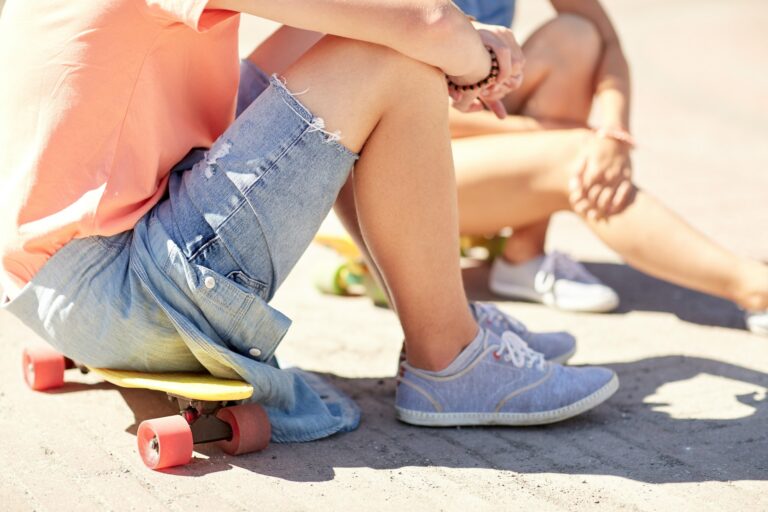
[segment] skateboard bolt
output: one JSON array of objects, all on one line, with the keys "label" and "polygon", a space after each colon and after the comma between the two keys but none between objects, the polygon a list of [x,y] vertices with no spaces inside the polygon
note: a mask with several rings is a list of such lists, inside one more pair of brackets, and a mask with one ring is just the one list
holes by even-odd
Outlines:
[{"label": "skateboard bolt", "polygon": [[149,444],[150,449],[155,452],[159,452],[159,444],[157,436],[154,436],[151,440]]},{"label": "skateboard bolt", "polygon": [[187,423],[191,424],[198,419],[199,415],[197,411],[193,409],[187,409],[182,412],[182,415],[187,422]]}]

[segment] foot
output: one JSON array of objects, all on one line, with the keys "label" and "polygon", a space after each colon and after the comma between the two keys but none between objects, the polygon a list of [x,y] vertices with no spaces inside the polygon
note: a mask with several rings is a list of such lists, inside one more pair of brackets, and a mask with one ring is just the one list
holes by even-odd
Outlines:
[{"label": "foot", "polygon": [[602,283],[581,264],[575,261],[565,254],[558,252],[553,252],[521,264],[511,264],[500,258],[494,260],[489,281],[489,288],[496,294],[510,298],[530,300],[566,311],[589,312],[609,312],[619,305],[619,298],[615,291]]},{"label": "foot", "polygon": [[747,312],[745,319],[748,330],[759,335],[768,336],[768,310],[763,311]]},{"label": "foot", "polygon": [[470,307],[477,322],[481,327],[490,330],[499,337],[506,331],[511,331],[527,343],[531,349],[542,354],[547,361],[564,365],[574,354],[576,350],[576,339],[569,333],[564,331],[535,333],[528,330],[522,322],[498,309],[495,305],[488,303],[472,302]]},{"label": "foot", "polygon": [[442,372],[430,372],[414,368],[406,362],[402,366],[396,393],[396,415],[402,422],[425,426],[500,425],[516,426],[537,425],[562,421],[591,409],[608,399],[618,388],[618,378],[612,370],[598,367],[566,367],[546,362],[542,355],[532,350],[515,334],[508,332],[499,337],[489,330],[485,330]]}]

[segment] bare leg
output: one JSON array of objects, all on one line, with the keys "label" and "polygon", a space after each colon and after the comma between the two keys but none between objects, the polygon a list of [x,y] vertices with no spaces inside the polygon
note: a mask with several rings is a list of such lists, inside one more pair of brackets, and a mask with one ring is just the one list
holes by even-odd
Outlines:
[{"label": "bare leg", "polygon": [[[544,125],[555,123],[572,126],[586,126],[592,104],[593,84],[595,69],[599,62],[602,44],[599,33],[591,23],[582,18],[572,15],[560,15],[537,30],[523,45],[529,63],[524,85],[504,100],[509,113],[522,115],[522,119],[535,119]],[[529,224],[516,227],[505,247],[503,258],[513,263],[522,263],[543,254],[549,222],[549,215]]]},{"label": "bare leg", "polygon": [[[459,197],[461,233],[494,233],[507,226],[518,227],[530,226],[557,211],[570,209],[568,198],[568,181],[580,161],[582,148],[589,137],[594,136],[587,130],[564,130],[522,134],[504,134],[454,140],[454,147]],[[606,221],[584,220],[597,235],[631,265],[654,276],[694,289],[729,299],[748,309],[768,309],[768,266],[733,254],[701,234],[645,191],[635,189],[635,200],[622,213],[612,216]],[[499,146],[515,158],[505,160],[497,157]]]},{"label": "bare leg", "polygon": [[284,74],[292,91],[307,91],[299,97],[316,116],[324,117],[328,131],[340,130],[347,148],[362,152],[352,177],[357,204],[357,215],[365,242],[389,290],[406,336],[409,363],[427,369],[444,369],[476,335],[478,328],[468,309],[459,267],[456,196],[446,108],[447,92],[442,74],[437,70],[404,57],[396,52],[370,44],[328,37],[313,47]]},{"label": "bare leg", "polygon": [[[600,41],[598,33],[590,23],[576,16],[562,15],[546,24],[531,36],[524,46],[530,64],[526,71],[526,81],[520,89],[505,99],[508,112],[522,114],[501,122],[489,113],[467,115],[449,111],[452,136],[459,137],[502,132],[519,133],[557,127],[584,127],[591,107],[591,84],[600,51]],[[504,257],[514,263],[521,263],[543,254],[549,220],[548,215],[533,220],[527,226],[517,226],[505,249]],[[361,249],[374,275],[389,295],[387,288],[365,245],[357,217],[354,191],[351,179],[339,195],[335,210],[347,230]]]},{"label": "bare leg", "polygon": [[531,260],[543,254],[550,220],[550,216],[544,219],[528,225],[515,227],[513,232],[506,242],[503,250],[502,257],[507,261],[514,264],[521,264]]},{"label": "bare leg", "polygon": [[363,237],[362,232],[357,216],[357,207],[354,186],[354,172],[340,191],[334,206],[334,211],[344,227],[360,250],[366,263],[368,269],[371,273],[379,286],[385,294],[390,305],[394,310],[395,306],[391,294],[383,278],[381,273],[373,259]]},{"label": "bare leg", "polygon": [[552,19],[537,30],[523,45],[527,61],[524,82],[520,88],[506,97],[504,101],[509,116],[501,121],[489,112],[467,114],[451,111],[450,119],[452,138],[458,138],[488,134],[529,132],[545,129],[585,128],[593,104],[594,76],[600,57],[602,45],[599,33],[590,22],[578,16],[565,14]]}]

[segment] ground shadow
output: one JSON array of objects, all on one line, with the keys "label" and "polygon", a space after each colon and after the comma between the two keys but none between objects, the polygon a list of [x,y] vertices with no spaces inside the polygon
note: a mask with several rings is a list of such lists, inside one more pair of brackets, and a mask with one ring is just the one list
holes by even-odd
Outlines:
[{"label": "ground shadow", "polygon": [[[198,476],[238,466],[254,472],[290,481],[315,482],[332,480],[338,468],[398,469],[409,466],[457,468],[487,468],[525,473],[555,473],[585,475],[612,475],[650,483],[690,482],[768,479],[768,460],[764,455],[768,403],[763,395],[751,393],[728,398],[747,406],[748,415],[735,419],[679,419],[666,413],[662,404],[646,402],[662,385],[707,376],[729,379],[761,389],[768,388],[768,375],[745,368],[708,359],[677,356],[665,356],[624,363],[609,364],[620,376],[622,387],[615,396],[592,412],[559,424],[529,428],[418,428],[402,424],[395,419],[393,407],[395,379],[348,379],[326,375],[337,386],[355,398],[363,412],[362,424],[357,431],[310,443],[271,446],[263,452],[235,457],[227,456],[213,445],[198,448],[207,458],[197,457],[190,465],[172,470],[177,475]],[[127,430],[134,432],[139,421],[176,412],[160,394],[139,390],[120,390],[137,419]],[[697,400],[705,408],[718,406]]]},{"label": "ground shadow", "polygon": [[[594,262],[584,264],[586,268],[606,284],[616,290],[621,299],[621,304],[614,314],[620,314],[636,311],[664,312],[673,314],[684,321],[701,325],[723,327],[744,330],[745,324],[743,312],[732,302],[675,285],[665,281],[651,277],[624,264]],[[506,300],[490,292],[487,286],[489,270],[489,265],[475,265],[464,269],[464,279],[468,295],[472,300],[493,301],[501,301]]]}]

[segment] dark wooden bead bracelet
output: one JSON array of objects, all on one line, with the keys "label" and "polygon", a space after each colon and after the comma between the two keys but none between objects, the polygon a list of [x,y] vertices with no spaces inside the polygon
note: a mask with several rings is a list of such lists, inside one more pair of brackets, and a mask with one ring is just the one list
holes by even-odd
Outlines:
[{"label": "dark wooden bead bracelet", "polygon": [[455,84],[447,74],[446,78],[449,88],[459,91],[463,91],[480,89],[494,82],[499,73],[499,66],[498,59],[495,52],[492,47],[486,46],[487,49],[491,58],[491,66],[489,74],[482,80],[473,84],[465,85]]}]

